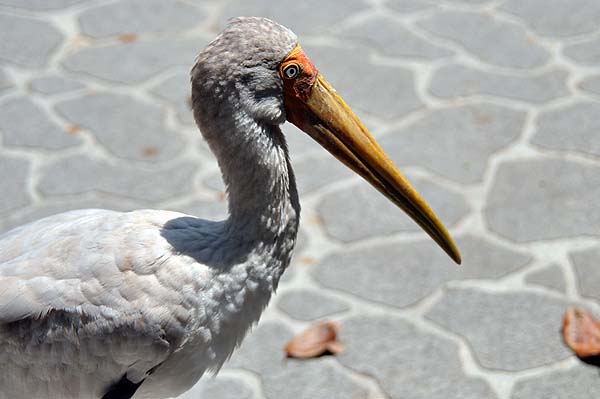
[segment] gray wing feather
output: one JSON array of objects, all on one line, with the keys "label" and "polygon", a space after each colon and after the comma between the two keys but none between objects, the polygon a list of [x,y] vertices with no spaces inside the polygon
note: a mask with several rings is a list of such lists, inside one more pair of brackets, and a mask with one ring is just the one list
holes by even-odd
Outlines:
[{"label": "gray wing feather", "polygon": [[[189,278],[181,270],[181,260],[171,252],[171,246],[160,236],[160,229],[167,220],[182,215],[163,211],[139,211],[124,213],[101,210],[86,210],[65,213],[36,221],[0,236],[0,362],[6,383],[11,379],[41,378],[50,381],[60,376],[51,376],[52,372],[68,366],[83,373],[88,372],[99,381],[119,379],[124,372],[136,374],[133,378],[142,379],[145,372],[159,364],[181,344],[190,315],[182,305],[185,301],[178,288]],[[76,386],[64,388],[80,392],[82,381],[80,374]],[[107,375],[101,376],[101,370],[85,370],[90,367],[104,369]]]}]

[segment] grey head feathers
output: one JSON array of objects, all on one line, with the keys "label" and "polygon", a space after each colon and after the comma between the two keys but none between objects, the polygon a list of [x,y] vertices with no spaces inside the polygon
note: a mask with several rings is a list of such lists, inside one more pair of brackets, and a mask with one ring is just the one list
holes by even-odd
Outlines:
[{"label": "grey head feathers", "polygon": [[275,125],[285,122],[285,113],[283,103],[283,84],[278,73],[278,66],[297,44],[297,36],[288,29],[268,19],[253,17],[240,17],[232,20],[220,35],[199,54],[191,73],[192,87],[192,100],[195,117],[202,130],[205,121],[217,120],[240,110],[255,120]]}]

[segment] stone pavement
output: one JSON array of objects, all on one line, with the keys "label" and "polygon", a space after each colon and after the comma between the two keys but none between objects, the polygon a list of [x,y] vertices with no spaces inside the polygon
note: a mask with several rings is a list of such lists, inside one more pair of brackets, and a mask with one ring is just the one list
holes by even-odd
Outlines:
[{"label": "stone pavement", "polygon": [[[215,380],[206,378],[182,398],[347,399],[586,399],[600,396],[600,370],[575,359],[560,338],[561,316],[568,304],[582,304],[600,316],[600,2],[596,0],[252,0],[0,0],[0,231],[49,214],[75,208],[100,207],[124,210],[147,207],[180,210],[207,218],[223,218],[226,209],[218,169],[194,125],[186,101],[189,92],[188,72],[196,53],[211,40],[230,16],[267,15],[295,30],[313,61],[353,107],[454,233],[463,252],[464,266],[458,269],[412,222],[293,127],[285,127],[304,205],[300,241],[294,262],[261,322]],[[283,359],[283,344],[312,321],[324,317],[343,321],[344,355],[301,362]]]}]

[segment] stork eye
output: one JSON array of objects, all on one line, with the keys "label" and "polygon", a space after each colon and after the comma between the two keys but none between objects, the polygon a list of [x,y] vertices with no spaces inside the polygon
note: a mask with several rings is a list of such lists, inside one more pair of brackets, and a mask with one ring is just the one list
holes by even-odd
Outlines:
[{"label": "stork eye", "polygon": [[284,77],[288,79],[292,79],[297,77],[299,75],[300,71],[300,67],[296,64],[289,64],[288,66],[284,67],[283,72]]}]

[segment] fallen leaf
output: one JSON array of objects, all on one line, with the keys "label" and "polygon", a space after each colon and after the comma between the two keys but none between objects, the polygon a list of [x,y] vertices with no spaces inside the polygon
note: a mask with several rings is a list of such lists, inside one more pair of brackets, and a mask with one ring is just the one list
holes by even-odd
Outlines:
[{"label": "fallen leaf", "polygon": [[132,33],[126,33],[118,36],[118,39],[123,43],[130,43],[136,41],[138,37],[137,36],[136,34]]},{"label": "fallen leaf", "polygon": [[563,338],[568,347],[573,350],[578,357],[585,358],[595,356],[600,356],[600,322],[595,319],[591,313],[584,309],[571,307],[565,313],[563,321]]},{"label": "fallen leaf", "polygon": [[336,339],[340,329],[340,324],[332,321],[322,321],[314,324],[290,340],[286,345],[285,350],[288,357],[304,359],[317,357],[326,354],[331,354],[335,355],[343,352],[345,347]]}]

